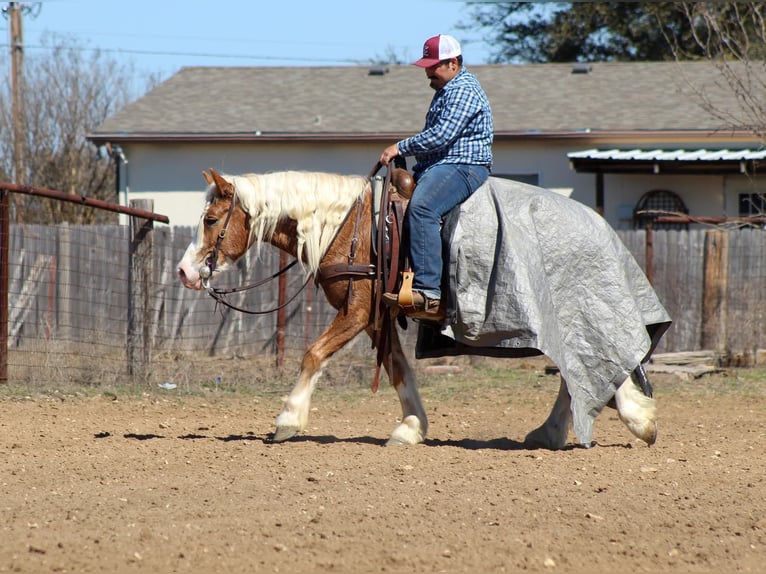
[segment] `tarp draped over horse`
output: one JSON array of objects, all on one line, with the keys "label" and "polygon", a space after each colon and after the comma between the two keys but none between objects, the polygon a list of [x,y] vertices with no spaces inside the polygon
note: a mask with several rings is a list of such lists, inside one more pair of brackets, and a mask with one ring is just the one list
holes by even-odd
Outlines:
[{"label": "tarp draped over horse", "polygon": [[544,353],[558,366],[572,398],[573,427],[581,444],[590,443],[594,418],[613,397],[616,389],[637,366],[647,359],[672,321],[637,262],[608,223],[589,207],[551,191],[514,181],[493,177],[447,217],[443,229],[448,277],[447,320],[441,327],[420,323],[416,354],[420,358],[459,354],[474,354],[515,357]]}]

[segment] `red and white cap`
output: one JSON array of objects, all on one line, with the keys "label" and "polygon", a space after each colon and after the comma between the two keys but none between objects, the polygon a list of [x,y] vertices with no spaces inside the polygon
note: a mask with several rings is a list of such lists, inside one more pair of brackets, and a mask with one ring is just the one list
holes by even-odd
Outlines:
[{"label": "red and white cap", "polygon": [[424,44],[423,49],[423,57],[412,64],[421,67],[428,67],[436,65],[441,61],[457,57],[461,55],[461,48],[459,42],[453,37],[449,35],[438,35],[428,39]]}]

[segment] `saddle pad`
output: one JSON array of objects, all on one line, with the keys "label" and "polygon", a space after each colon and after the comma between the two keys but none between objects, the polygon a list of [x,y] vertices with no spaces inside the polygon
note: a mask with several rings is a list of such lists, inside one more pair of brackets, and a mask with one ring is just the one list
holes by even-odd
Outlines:
[{"label": "saddle pad", "polygon": [[447,281],[447,321],[439,328],[420,322],[416,352],[418,358],[463,354],[518,357],[544,353],[558,366],[571,394],[574,431],[580,443],[590,445],[594,419],[637,365],[647,360],[671,321],[639,265],[607,222],[596,212],[582,204],[551,191],[510,180],[491,177],[468,200],[448,214],[443,227]]}]

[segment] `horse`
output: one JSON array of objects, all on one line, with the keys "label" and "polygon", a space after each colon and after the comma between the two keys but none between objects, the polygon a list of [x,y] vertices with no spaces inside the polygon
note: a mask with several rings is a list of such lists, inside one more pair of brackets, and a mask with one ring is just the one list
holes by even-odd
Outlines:
[{"label": "horse", "polygon": [[[297,259],[308,277],[313,276],[337,314],[327,328],[307,349],[302,359],[298,380],[277,417],[273,442],[287,441],[307,428],[311,398],[326,361],[364,330],[373,339],[376,333],[376,286],[370,277],[322,273],[326,269],[347,267],[352,253],[357,268],[375,268],[372,212],[374,202],[370,177],[317,172],[286,171],[261,174],[221,175],[211,168],[210,173],[202,172],[207,183],[204,206],[195,235],[177,266],[177,277],[186,288],[201,290],[206,288],[255,245],[256,255],[261,245],[268,243]],[[397,329],[392,327],[382,363],[398,396],[402,412],[401,421],[391,433],[385,445],[412,445],[424,442],[428,431],[428,419],[418,391],[415,373],[403,351]],[[655,400],[642,391],[629,374],[614,390],[609,405],[615,407],[621,420],[634,435],[650,446],[655,442],[657,435]],[[562,375],[557,398],[547,419],[524,438],[531,447],[555,450],[565,447],[572,420],[571,398],[567,383]]]}]

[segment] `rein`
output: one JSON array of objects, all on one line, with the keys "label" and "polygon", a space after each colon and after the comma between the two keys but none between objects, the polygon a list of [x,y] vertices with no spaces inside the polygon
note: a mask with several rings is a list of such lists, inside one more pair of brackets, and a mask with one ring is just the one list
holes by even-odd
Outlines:
[{"label": "rein", "polygon": [[254,283],[244,286],[225,289],[221,289],[208,286],[207,289],[208,294],[219,303],[234,310],[244,313],[254,315],[268,314],[279,310],[285,307],[290,303],[304,290],[312,276],[308,276],[300,288],[288,299],[282,304],[270,309],[264,310],[255,310],[245,309],[235,305],[226,300],[225,296],[229,294],[246,291],[260,286],[269,282],[283,274],[295,265],[298,260],[296,259],[270,276]]}]

